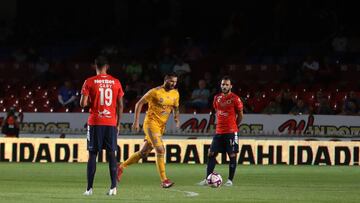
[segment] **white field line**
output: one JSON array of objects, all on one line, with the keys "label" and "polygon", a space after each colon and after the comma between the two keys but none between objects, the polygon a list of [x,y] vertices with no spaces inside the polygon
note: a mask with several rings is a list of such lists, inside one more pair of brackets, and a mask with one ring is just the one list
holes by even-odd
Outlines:
[{"label": "white field line", "polygon": [[170,189],[170,191],[178,192],[185,193],[185,196],[188,197],[194,197],[200,195],[198,193],[190,191],[185,191],[174,189]]}]

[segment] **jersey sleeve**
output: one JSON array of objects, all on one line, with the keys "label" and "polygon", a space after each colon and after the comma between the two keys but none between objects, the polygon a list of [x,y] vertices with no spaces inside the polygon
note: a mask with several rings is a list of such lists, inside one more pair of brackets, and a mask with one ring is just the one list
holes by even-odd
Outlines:
[{"label": "jersey sleeve", "polygon": [[235,109],[239,110],[243,110],[243,104],[240,98],[236,96],[235,99],[235,103],[234,101],[235,105]]},{"label": "jersey sleeve", "polygon": [[86,79],[82,87],[81,92],[82,95],[89,96],[90,88],[89,81],[87,80]]},{"label": "jersey sleeve", "polygon": [[176,92],[175,105],[173,106],[178,107],[179,107],[179,101],[180,97],[179,92]]},{"label": "jersey sleeve", "polygon": [[217,104],[216,99],[217,101],[217,96],[214,96],[213,103],[213,108],[216,109],[217,109]]}]

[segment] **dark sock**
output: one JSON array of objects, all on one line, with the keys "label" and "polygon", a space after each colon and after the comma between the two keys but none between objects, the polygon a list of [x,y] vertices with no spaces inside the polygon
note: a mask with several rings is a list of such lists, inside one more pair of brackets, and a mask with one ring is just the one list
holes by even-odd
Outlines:
[{"label": "dark sock", "polygon": [[109,164],[109,170],[111,181],[111,189],[115,187],[116,187],[116,183],[117,183],[116,179],[117,175],[117,161],[115,156],[115,152],[110,152],[108,153],[107,153]]},{"label": "dark sock", "polygon": [[214,154],[213,156],[209,156],[209,157],[207,165],[207,173],[206,177],[208,177],[214,170],[216,164],[216,160]]},{"label": "dark sock", "polygon": [[96,162],[97,152],[95,152],[89,151],[89,157],[87,165],[87,180],[88,184],[87,189],[88,190],[93,187],[93,183],[96,170]]},{"label": "dark sock", "polygon": [[228,179],[232,181],[233,180],[236,169],[237,164],[236,157],[230,157],[229,170],[229,175]]}]

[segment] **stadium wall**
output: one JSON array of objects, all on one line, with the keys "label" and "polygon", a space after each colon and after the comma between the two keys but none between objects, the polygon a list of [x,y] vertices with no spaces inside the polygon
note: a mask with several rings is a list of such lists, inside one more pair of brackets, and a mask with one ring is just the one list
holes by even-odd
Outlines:
[{"label": "stadium wall", "polygon": [[[343,141],[339,142],[329,141],[306,141],[284,140],[260,140],[246,139],[241,141],[238,162],[239,164],[250,165],[316,165],[332,165],[359,166],[359,155],[360,141]],[[0,138],[0,162],[86,162],[88,157],[86,147],[86,139],[69,139],[35,138]],[[173,163],[196,164],[202,164],[207,162],[207,152],[210,146],[211,139],[198,139],[194,140],[174,139],[170,139],[165,141],[166,155],[166,163]],[[133,153],[139,149],[143,139],[119,139],[117,157],[118,161],[124,161]],[[227,155],[218,156],[218,163],[228,163]],[[155,162],[154,152],[149,157],[140,162]],[[98,160],[100,162],[105,162],[105,153],[101,153]]]}]

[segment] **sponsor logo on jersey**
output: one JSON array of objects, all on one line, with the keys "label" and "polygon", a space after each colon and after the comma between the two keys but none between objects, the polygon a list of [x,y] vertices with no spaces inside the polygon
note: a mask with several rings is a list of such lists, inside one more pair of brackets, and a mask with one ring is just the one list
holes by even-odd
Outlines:
[{"label": "sponsor logo on jersey", "polygon": [[220,110],[218,111],[219,115],[224,116],[228,116],[230,114],[228,113]]},{"label": "sponsor logo on jersey", "polygon": [[114,80],[102,79],[98,79],[94,80],[94,83],[97,84],[115,84],[115,81]]},{"label": "sponsor logo on jersey", "polygon": [[98,111],[98,116],[101,117],[110,118],[113,117],[109,114],[111,114],[108,110],[104,109],[103,111]]}]

